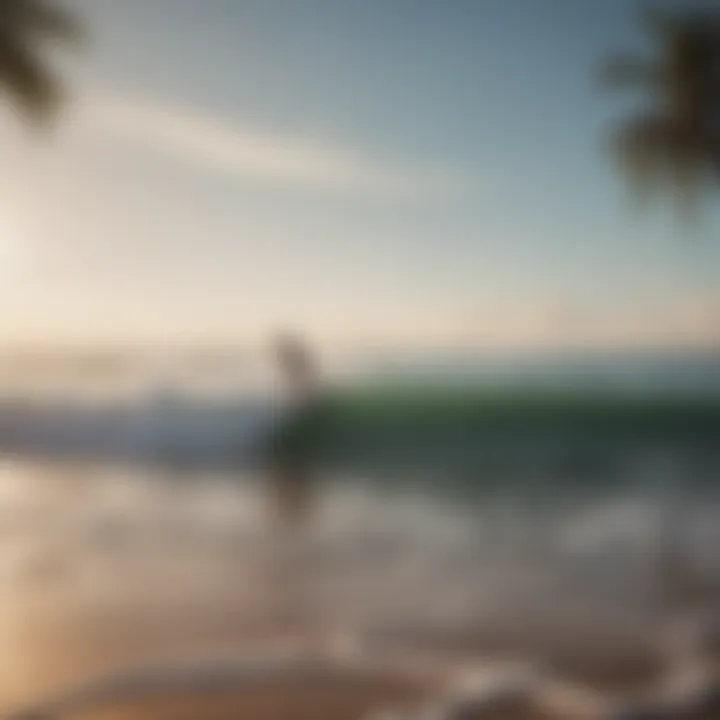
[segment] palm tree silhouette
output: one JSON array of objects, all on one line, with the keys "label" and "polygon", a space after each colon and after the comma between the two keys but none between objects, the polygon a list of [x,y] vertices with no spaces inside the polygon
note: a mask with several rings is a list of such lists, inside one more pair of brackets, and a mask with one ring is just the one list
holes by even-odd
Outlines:
[{"label": "palm tree silhouette", "polygon": [[720,10],[664,12],[647,8],[642,16],[643,26],[655,51],[647,57],[622,55],[614,58],[603,68],[602,79],[608,87],[640,91],[647,101],[642,111],[624,120],[612,135],[612,149],[620,162],[623,171],[640,198],[644,199],[651,190],[662,189],[673,193],[682,208],[688,208],[697,200],[700,190],[714,180],[720,180]]},{"label": "palm tree silhouette", "polygon": [[74,43],[80,39],[80,27],[71,13],[47,0],[0,0],[0,87],[9,97],[14,107],[28,120],[34,124],[43,124],[54,117],[64,96],[62,81],[53,68],[46,52],[55,41]]},{"label": "palm tree silhouette", "polygon": [[[626,55],[616,56],[603,67],[602,80],[609,88],[639,91],[645,102],[643,108],[620,123],[611,137],[611,148],[638,199],[645,200],[652,190],[671,191],[683,213],[693,210],[701,192],[720,181],[720,8],[665,10],[647,7],[640,18],[653,50],[648,56]],[[704,607],[711,599],[689,569],[685,551],[687,520],[683,503],[676,497],[678,477],[665,477],[660,491],[666,510],[657,558],[658,595],[669,614],[704,613]]]}]

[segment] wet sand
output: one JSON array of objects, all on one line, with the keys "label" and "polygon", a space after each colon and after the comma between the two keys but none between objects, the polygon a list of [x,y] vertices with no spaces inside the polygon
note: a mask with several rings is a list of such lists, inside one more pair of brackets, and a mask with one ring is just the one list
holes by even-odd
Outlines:
[{"label": "wet sand", "polygon": [[[634,697],[668,695],[684,674],[708,671],[708,678],[688,678],[688,689],[675,689],[675,714],[629,717],[720,718],[717,707],[692,713],[686,700],[710,684],[720,664],[709,650],[703,658],[671,646],[662,634],[663,616],[651,605],[588,601],[594,592],[561,606],[545,570],[536,579],[531,572],[544,556],[540,553],[516,578],[492,575],[486,545],[460,513],[407,498],[323,495],[310,530],[273,526],[263,485],[212,478],[180,488],[157,477],[149,482],[107,470],[90,485],[80,470],[18,466],[6,467],[0,501],[0,590],[3,602],[0,633],[0,717],[134,720],[255,718],[259,720],[359,720],[384,710],[403,712],[403,720],[426,720],[422,708],[446,712],[432,717],[471,720],[610,720]],[[507,583],[506,594],[487,595],[501,579]]]}]

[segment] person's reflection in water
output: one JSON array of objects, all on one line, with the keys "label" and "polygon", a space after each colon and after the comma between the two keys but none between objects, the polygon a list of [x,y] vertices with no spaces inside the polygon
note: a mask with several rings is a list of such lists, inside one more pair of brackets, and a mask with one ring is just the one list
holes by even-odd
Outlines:
[{"label": "person's reflection in water", "polygon": [[317,370],[314,360],[305,344],[295,336],[284,334],[276,339],[272,347],[273,361],[279,376],[281,402],[283,407],[281,422],[275,427],[271,437],[266,467],[271,528],[277,535],[269,550],[268,580],[272,599],[267,602],[277,630],[309,639],[315,636],[322,621],[316,617],[316,608],[312,600],[312,576],[308,574],[303,536],[309,525],[309,518],[315,506],[316,479],[312,448],[307,434],[308,414],[313,412],[318,398]]},{"label": "person's reflection in water", "polygon": [[315,500],[314,491],[315,479],[312,464],[312,452],[302,425],[302,416],[312,410],[319,397],[319,388],[317,364],[307,344],[295,335],[286,333],[277,337],[272,347],[275,364],[279,372],[281,392],[285,408],[289,411],[281,427],[277,428],[273,436],[270,463],[270,481],[273,509],[282,524],[290,528],[296,528],[304,522],[311,511]]}]

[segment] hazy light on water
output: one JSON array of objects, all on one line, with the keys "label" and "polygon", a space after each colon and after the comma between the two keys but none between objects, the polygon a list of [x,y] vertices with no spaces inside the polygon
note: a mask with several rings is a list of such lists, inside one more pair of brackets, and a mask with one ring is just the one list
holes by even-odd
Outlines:
[{"label": "hazy light on water", "polygon": [[[256,652],[259,656],[293,642],[316,647],[343,637],[395,652],[422,652],[463,662],[466,657],[581,657],[591,645],[594,653],[660,653],[658,629],[664,627],[662,556],[667,507],[662,497],[641,490],[535,508],[517,503],[511,493],[480,505],[464,505],[413,486],[378,487],[353,477],[318,478],[316,497],[301,525],[278,525],[266,479],[259,476],[195,473],[179,477],[157,471],[82,464],[7,463],[3,468],[1,517],[4,531],[0,581],[5,599],[2,628],[3,665],[14,682],[7,684],[3,702],[14,705],[123,668],[190,662]],[[720,539],[712,522],[715,506],[690,503],[682,530],[686,534],[681,552],[703,582],[717,583],[720,573],[711,551]]]}]

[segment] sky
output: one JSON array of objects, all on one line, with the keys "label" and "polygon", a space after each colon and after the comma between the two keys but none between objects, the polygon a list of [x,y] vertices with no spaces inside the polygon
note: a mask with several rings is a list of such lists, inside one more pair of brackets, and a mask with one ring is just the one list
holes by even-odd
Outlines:
[{"label": "sky", "polygon": [[24,129],[6,104],[0,124],[0,338],[18,344],[241,343],[257,339],[280,328],[296,328],[327,344],[519,345],[588,344],[714,344],[720,312],[720,243],[713,243],[713,228],[720,228],[720,215],[709,210],[690,238],[663,201],[641,215],[634,211],[620,177],[604,149],[610,127],[634,106],[599,89],[596,74],[603,60],[617,51],[644,49],[631,0],[377,0],[66,0],[84,21],[89,37],[85,47],[59,60],[68,78],[72,99],[53,134],[39,137]]}]

